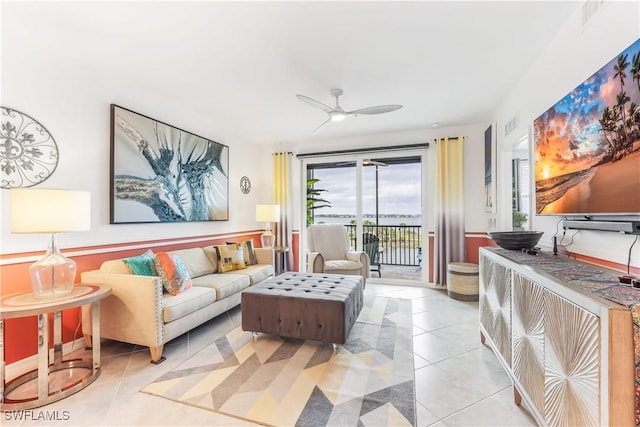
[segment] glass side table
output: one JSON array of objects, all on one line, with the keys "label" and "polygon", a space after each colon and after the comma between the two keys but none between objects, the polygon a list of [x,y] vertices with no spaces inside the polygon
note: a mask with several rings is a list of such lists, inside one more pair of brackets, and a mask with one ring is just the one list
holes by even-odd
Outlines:
[{"label": "glass side table", "polygon": [[[0,299],[0,410],[19,410],[39,407],[62,399],[84,388],[94,381],[100,373],[100,300],[111,294],[111,288],[105,285],[93,284],[76,284],[71,294],[59,299],[51,299],[37,298],[30,292],[8,295]],[[37,315],[37,368],[22,374],[7,382],[5,377],[4,338],[4,319],[28,317]],[[91,303],[92,315],[92,334],[94,340],[90,356],[77,359],[63,360],[62,349],[62,311]],[[12,399],[9,395],[32,380],[37,380],[37,395]],[[68,375],[66,383],[62,384],[50,382],[51,376],[60,370],[87,370],[83,376]],[[51,356],[49,348],[49,313],[53,313],[53,351]]]}]

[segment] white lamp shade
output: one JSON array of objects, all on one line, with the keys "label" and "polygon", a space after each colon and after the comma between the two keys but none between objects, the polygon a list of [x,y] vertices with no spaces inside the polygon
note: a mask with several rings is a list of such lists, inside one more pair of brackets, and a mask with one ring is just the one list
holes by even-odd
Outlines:
[{"label": "white lamp shade", "polygon": [[267,204],[263,205],[256,205],[256,221],[261,222],[279,222],[280,218],[280,206],[276,204]]},{"label": "white lamp shade", "polygon": [[90,230],[91,215],[90,210],[90,191],[76,191],[56,189],[11,189],[11,233],[54,233]]}]

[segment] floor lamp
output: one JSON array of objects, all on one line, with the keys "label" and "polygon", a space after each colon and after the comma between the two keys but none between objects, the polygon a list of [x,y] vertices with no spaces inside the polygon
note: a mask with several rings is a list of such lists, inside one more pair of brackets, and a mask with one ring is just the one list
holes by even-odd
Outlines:
[{"label": "floor lamp", "polygon": [[266,223],[265,232],[261,236],[261,245],[265,248],[272,248],[275,244],[275,237],[272,232],[271,227],[271,222],[280,222],[280,206],[276,204],[267,204],[265,205],[256,205],[256,221]]},{"label": "floor lamp", "polygon": [[90,229],[90,193],[85,191],[75,191],[55,189],[28,189],[11,189],[11,232],[28,234],[41,233],[50,233],[49,245],[44,257],[29,267],[29,273],[33,292],[36,297],[43,298],[57,298],[62,297],[72,292],[76,274],[76,263],[72,260],[63,256],[58,243],[57,234],[62,232],[85,231]]}]

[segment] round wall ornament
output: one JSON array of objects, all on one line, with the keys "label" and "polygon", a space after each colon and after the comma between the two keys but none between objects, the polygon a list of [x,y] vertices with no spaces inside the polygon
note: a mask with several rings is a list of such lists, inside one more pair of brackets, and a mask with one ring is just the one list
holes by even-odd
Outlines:
[{"label": "round wall ornament", "polygon": [[58,164],[58,147],[53,137],[42,124],[26,114],[7,107],[0,107],[1,125],[0,130],[0,187],[4,189],[27,187],[31,187],[43,182],[52,175]]},{"label": "round wall ornament", "polygon": [[243,176],[240,181],[240,187],[241,191],[245,194],[248,194],[251,190],[251,184],[250,180],[247,176]]}]

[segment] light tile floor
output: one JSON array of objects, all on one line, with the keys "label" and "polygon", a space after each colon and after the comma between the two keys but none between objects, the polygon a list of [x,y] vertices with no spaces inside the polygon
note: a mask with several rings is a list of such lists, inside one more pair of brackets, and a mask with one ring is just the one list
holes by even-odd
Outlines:
[{"label": "light tile floor", "polygon": [[[510,381],[490,349],[479,342],[478,303],[453,300],[443,291],[399,284],[386,284],[378,278],[367,283],[367,291],[398,298],[409,298],[413,300],[414,349],[417,421],[419,426],[524,426],[535,425],[533,418],[522,408],[515,405]],[[151,364],[148,350],[136,346],[105,340],[102,345],[102,372],[99,378],[85,389],[61,401],[36,409],[19,413],[3,412],[0,425],[75,426],[171,425],[246,426],[255,424],[139,392],[146,385],[201,350],[213,340],[240,324],[240,309],[238,307],[166,344],[164,354],[167,360],[159,365]]]}]

